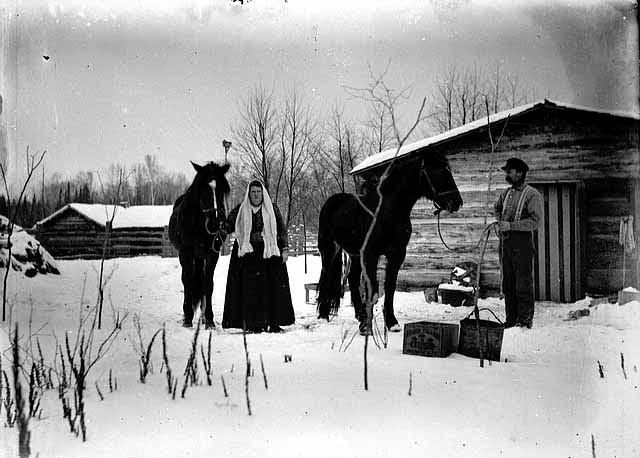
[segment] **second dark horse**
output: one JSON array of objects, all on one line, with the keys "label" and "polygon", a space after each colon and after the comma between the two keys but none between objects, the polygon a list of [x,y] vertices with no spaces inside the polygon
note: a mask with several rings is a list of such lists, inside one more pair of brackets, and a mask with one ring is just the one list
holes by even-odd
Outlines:
[{"label": "second dark horse", "polygon": [[200,304],[203,310],[202,317],[207,328],[214,327],[212,306],[213,276],[214,270],[219,258],[219,252],[226,236],[223,230],[226,214],[225,197],[231,189],[225,175],[229,168],[229,164],[219,165],[210,161],[203,166],[191,162],[197,174],[186,192],[175,201],[169,224],[169,237],[172,244],[178,251],[182,272],[182,281],[184,290],[183,311],[183,325],[191,328],[195,310]]},{"label": "second dark horse", "polygon": [[[376,274],[379,257],[384,255],[387,259],[384,286],[384,318],[387,329],[396,332],[401,330],[394,313],[393,301],[399,269],[405,258],[406,250],[412,231],[410,213],[418,199],[423,196],[433,201],[438,210],[456,211],[462,206],[462,199],[454,180],[446,157],[433,153],[424,156],[420,162],[398,162],[394,164],[381,188],[382,206],[368,242],[363,251],[365,269],[372,284],[373,294],[377,295],[378,287]],[[360,253],[379,198],[374,186],[370,186],[368,191],[358,198],[354,195],[343,193],[333,195],[325,203],[320,212],[319,222],[318,245],[322,260],[322,269],[318,287],[318,317],[327,320],[331,314],[337,313],[342,295],[342,250],[346,251],[351,258],[348,282],[356,317],[360,322],[360,330],[362,334],[370,332],[371,323],[367,321],[366,311],[360,294],[361,268]],[[386,166],[379,167],[377,171],[370,172],[367,181],[375,185]]]}]

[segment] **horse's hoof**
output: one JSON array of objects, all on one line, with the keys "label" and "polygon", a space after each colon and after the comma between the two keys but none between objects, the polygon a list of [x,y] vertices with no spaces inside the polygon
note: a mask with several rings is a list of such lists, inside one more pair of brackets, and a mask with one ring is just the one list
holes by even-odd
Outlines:
[{"label": "horse's hoof", "polygon": [[327,316],[318,316],[318,320],[320,321],[324,321],[328,323],[329,321],[329,317]]},{"label": "horse's hoof", "polygon": [[399,324],[397,323],[388,328],[389,332],[400,332],[401,330],[401,328]]},{"label": "horse's hoof", "polygon": [[205,330],[211,330],[215,329],[215,323],[213,322],[206,322],[205,325]]},{"label": "horse's hoof", "polygon": [[182,326],[186,328],[192,328],[193,326],[192,322],[183,320],[182,322]]}]

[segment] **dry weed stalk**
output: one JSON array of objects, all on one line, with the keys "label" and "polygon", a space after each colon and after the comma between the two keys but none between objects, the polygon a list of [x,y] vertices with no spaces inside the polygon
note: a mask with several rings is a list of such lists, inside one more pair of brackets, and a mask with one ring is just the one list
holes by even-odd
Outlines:
[{"label": "dry weed stalk", "polygon": [[166,335],[166,327],[163,325],[162,334],[163,360],[163,363],[166,368],[166,376],[168,393],[170,394],[175,393],[175,383],[178,381],[174,379],[170,365],[167,352]]},{"label": "dry weed stalk", "polygon": [[249,378],[252,374],[251,362],[250,360],[247,343],[246,334],[246,324],[243,320],[243,333],[242,331],[243,338],[243,342],[245,353],[246,366],[245,377],[245,395],[248,414],[250,416],[252,415],[250,398],[249,391]]},{"label": "dry weed stalk", "polygon": [[201,344],[201,355],[206,376],[208,386],[212,386],[211,372],[212,374],[211,363],[211,349],[212,331],[209,332],[207,352],[205,357],[205,351],[203,346]]},{"label": "dry weed stalk", "polygon": [[136,338],[131,339],[134,346],[134,350],[139,354],[139,379],[142,384],[146,383],[146,378],[149,373],[153,373],[153,367],[151,363],[151,356],[153,344],[157,336],[163,329],[158,329],[153,335],[149,342],[145,348],[144,340],[142,336],[142,325],[140,319],[139,314],[134,314],[133,320],[136,333]]},{"label": "dry weed stalk", "polygon": [[197,352],[197,344],[201,326],[201,320],[199,320],[195,330],[190,349],[188,360],[183,374],[184,376],[184,385],[180,396],[184,399],[188,385],[197,385],[198,381]]}]

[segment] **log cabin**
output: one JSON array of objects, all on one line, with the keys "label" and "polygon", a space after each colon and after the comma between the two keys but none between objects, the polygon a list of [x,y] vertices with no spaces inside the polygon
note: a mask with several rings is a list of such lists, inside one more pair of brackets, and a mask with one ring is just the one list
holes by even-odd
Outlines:
[{"label": "log cabin", "polygon": [[168,239],[168,224],[172,209],[172,205],[160,206],[138,206],[70,203],[39,222],[29,231],[56,259],[97,259],[102,257],[105,241],[107,239],[105,258],[145,255],[177,256],[177,252],[171,245]]},{"label": "log cabin", "polygon": [[[418,202],[412,212],[413,233],[398,281],[398,288],[407,290],[431,288],[449,280],[451,271],[459,261],[479,261],[480,248],[475,248],[485,226],[493,221],[493,205],[499,193],[507,186],[501,168],[509,157],[520,157],[530,166],[526,181],[541,192],[544,198],[544,218],[536,235],[535,282],[536,301],[573,302],[585,296],[611,296],[626,286],[640,287],[640,261],[637,248],[625,247],[619,242],[623,225],[633,218],[633,223],[623,226],[635,240],[639,240],[640,194],[640,118],[637,114],[602,110],[545,100],[500,112],[435,136],[370,156],[352,170],[352,174],[366,179],[370,174],[380,174],[397,153],[397,161],[419,161],[425,155],[435,152],[446,155],[465,204],[457,213],[434,216],[432,203],[424,198]],[[500,288],[500,274],[497,235],[491,233],[481,268],[480,295],[498,295]],[[447,245],[463,252],[451,252],[443,244],[438,233]]]}]

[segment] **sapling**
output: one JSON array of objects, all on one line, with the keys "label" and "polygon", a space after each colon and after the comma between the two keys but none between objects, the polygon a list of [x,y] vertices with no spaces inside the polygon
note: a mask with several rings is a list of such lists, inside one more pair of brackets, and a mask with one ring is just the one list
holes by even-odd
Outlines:
[{"label": "sapling", "polygon": [[[417,127],[425,118],[423,114],[426,103],[426,98],[423,99],[415,120],[405,135],[401,135],[398,126],[396,108],[398,102],[405,96],[404,91],[396,93],[388,87],[384,81],[386,70],[381,74],[377,76],[371,75],[373,80],[367,88],[353,90],[359,98],[366,100],[387,113],[396,143],[396,150],[391,160],[383,172],[375,188],[378,199],[376,208],[372,211],[358,198],[361,207],[372,217],[364,239],[359,251],[362,276],[360,282],[360,291],[365,311],[365,323],[360,332],[365,336],[363,357],[364,361],[363,368],[364,389],[368,391],[368,351],[369,337],[372,336],[376,340],[372,327],[373,317],[373,308],[378,298],[377,291],[373,291],[375,278],[370,278],[365,263],[365,253],[374,230],[378,222],[378,218],[382,208],[383,201],[382,188],[396,162],[399,151]],[[387,346],[387,329],[384,325],[383,346]]]},{"label": "sapling", "polygon": [[38,153],[30,154],[29,149],[27,145],[26,152],[27,173],[21,188],[18,198],[14,201],[11,197],[6,171],[2,163],[0,163],[0,174],[4,187],[4,193],[6,194],[7,212],[7,247],[8,249],[6,267],[3,280],[2,305],[2,321],[5,321],[6,317],[7,289],[7,283],[9,272],[12,266],[12,246],[11,239],[14,228],[14,222],[21,209],[26,190],[33,175],[44,159],[46,150],[41,153],[38,158]]},{"label": "sapling", "polygon": [[412,396],[412,374],[410,371],[409,378],[409,386],[408,395],[411,396]]},{"label": "sapling", "polygon": [[[66,358],[75,381],[74,390],[75,412],[73,417],[79,417],[79,426],[83,442],[87,440],[86,416],[84,399],[87,377],[91,370],[109,351],[121,331],[117,326],[110,330],[94,352],[94,342],[98,319],[98,308],[95,307],[86,319],[80,318],[79,328],[73,346],[69,342],[69,334],[65,332],[65,342]],[[127,317],[126,313],[123,320]]]},{"label": "sapling", "polygon": [[603,367],[599,360],[597,361],[598,367],[600,378],[604,378],[604,372]]},{"label": "sapling", "polygon": [[30,441],[29,420],[30,416],[25,412],[25,401],[22,392],[22,384],[20,374],[22,368],[20,360],[19,337],[18,324],[16,323],[14,328],[13,347],[12,349],[13,357],[12,367],[13,371],[13,381],[15,401],[15,412],[18,429],[19,454],[20,458],[26,458],[30,456]]}]

